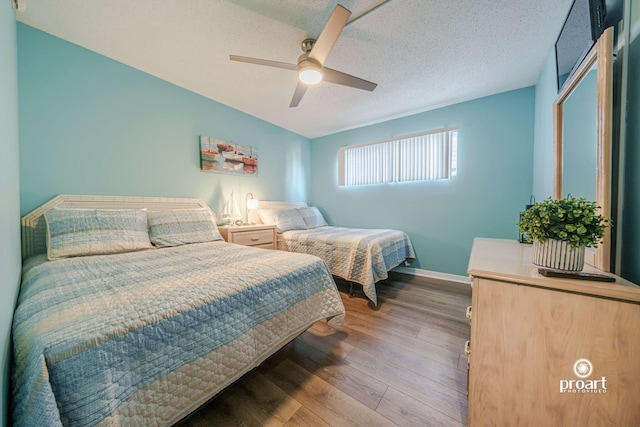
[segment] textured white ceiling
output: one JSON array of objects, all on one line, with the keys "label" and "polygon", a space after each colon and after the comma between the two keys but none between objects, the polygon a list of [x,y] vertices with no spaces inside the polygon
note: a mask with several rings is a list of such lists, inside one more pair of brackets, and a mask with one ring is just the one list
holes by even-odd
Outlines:
[{"label": "textured white ceiling", "polygon": [[[325,82],[310,88],[297,108],[288,108],[296,83],[296,72],[231,61],[231,54],[295,63],[301,53],[300,42],[309,36],[316,39],[338,1],[324,0],[27,0],[27,11],[16,13],[19,21],[89,49],[214,100],[299,134],[312,138],[534,84],[552,48],[572,0],[394,0],[345,28],[327,61],[326,66],[378,83],[376,90],[371,93]],[[341,0],[341,4],[353,12],[352,19],[383,0]]]}]

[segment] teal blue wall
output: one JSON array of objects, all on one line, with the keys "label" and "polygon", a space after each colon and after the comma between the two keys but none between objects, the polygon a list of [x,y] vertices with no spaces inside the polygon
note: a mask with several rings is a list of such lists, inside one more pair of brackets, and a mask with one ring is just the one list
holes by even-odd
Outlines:
[{"label": "teal blue wall", "polygon": [[[25,214],[58,193],[184,197],[198,197],[204,199],[218,214],[232,189],[243,210],[245,193],[251,192],[260,200],[307,200],[309,187],[310,141],[305,138],[173,85],[115,61],[22,24],[18,24],[18,64],[19,68],[21,212]],[[260,169],[257,177],[242,177],[202,172],[199,165],[199,138],[201,134],[256,147],[259,151]]]},{"label": "teal blue wall", "polygon": [[623,231],[621,255],[621,275],[635,283],[640,284],[640,80],[637,76],[640,76],[640,0],[631,0],[631,17],[632,39],[627,52],[628,56],[628,81],[626,115],[626,149],[624,179],[623,217],[621,226]]},{"label": "teal blue wall", "polygon": [[[475,100],[312,140],[311,202],[322,209],[331,225],[384,228],[396,228],[406,231],[412,239],[418,259],[414,266],[422,269],[461,275],[465,275],[473,237],[517,238],[517,224],[519,212],[528,201],[532,190],[532,167],[534,120],[534,88],[530,87]],[[337,183],[337,151],[342,146],[379,140],[449,126],[459,126],[458,153],[458,175],[450,180],[351,187],[340,187]]]},{"label": "teal blue wall", "polygon": [[15,13],[9,1],[2,1],[0,5],[0,295],[0,385],[0,426],[7,426],[9,391],[9,367],[11,342],[10,335],[12,316],[19,287],[21,267],[20,242],[19,185],[18,112],[16,32]]},{"label": "teal blue wall", "polygon": [[553,104],[558,95],[557,88],[555,50],[551,49],[544,67],[535,86],[535,126],[533,158],[533,194],[538,202],[553,195],[554,160],[553,141]]}]

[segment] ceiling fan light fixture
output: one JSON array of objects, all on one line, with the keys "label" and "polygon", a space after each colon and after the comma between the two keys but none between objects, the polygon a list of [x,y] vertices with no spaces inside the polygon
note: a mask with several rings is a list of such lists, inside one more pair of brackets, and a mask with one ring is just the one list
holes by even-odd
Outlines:
[{"label": "ceiling fan light fixture", "polygon": [[319,70],[315,69],[306,69],[299,72],[299,80],[304,83],[312,85],[319,83],[322,79],[322,74]]},{"label": "ceiling fan light fixture", "polygon": [[[309,85],[314,85],[323,81],[331,83],[363,90],[372,91],[376,88],[377,84],[324,66],[327,58],[331,52],[345,26],[349,23],[351,12],[341,5],[336,5],[332,13],[317,39],[308,38],[302,41],[301,48],[304,53],[298,57],[297,64],[233,55],[229,56],[230,60],[296,71],[298,76],[298,81],[289,107],[293,108],[298,106]],[[371,10],[372,11],[392,0],[384,0],[383,2]]]},{"label": "ceiling fan light fixture", "polygon": [[322,67],[310,60],[304,60],[299,63],[298,70],[298,76],[300,81],[306,84],[310,84],[311,85],[319,83],[323,79]]}]

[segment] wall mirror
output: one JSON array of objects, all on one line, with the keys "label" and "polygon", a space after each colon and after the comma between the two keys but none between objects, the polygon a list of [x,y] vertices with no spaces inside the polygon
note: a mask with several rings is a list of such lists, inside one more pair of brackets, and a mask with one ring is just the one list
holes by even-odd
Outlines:
[{"label": "wall mirror", "polygon": [[[593,200],[601,207],[601,214],[607,217],[611,217],[611,174],[613,73],[613,26],[604,31],[593,48],[576,71],[565,84],[553,105],[554,121],[554,198],[558,199],[568,195]],[[611,245],[611,231],[607,228],[603,241],[596,249],[592,260],[587,257],[586,261],[603,271],[610,271]]]}]

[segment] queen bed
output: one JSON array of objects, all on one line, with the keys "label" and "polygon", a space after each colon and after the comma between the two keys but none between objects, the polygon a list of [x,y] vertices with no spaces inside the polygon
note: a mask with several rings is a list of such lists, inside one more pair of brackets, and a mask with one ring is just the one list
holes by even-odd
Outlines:
[{"label": "queen bed", "polygon": [[[182,419],[320,319],[327,319],[330,326],[339,327],[344,317],[344,308],[326,264],[317,257],[234,245],[219,239],[211,211],[199,199],[171,199],[71,196],[58,196],[23,218],[23,280],[13,323],[15,357],[13,407],[15,426],[48,425],[170,425]],[[74,237],[83,224],[89,224],[90,232]],[[149,232],[147,242],[139,225],[144,219],[144,230]]]},{"label": "queen bed", "polygon": [[409,236],[403,231],[387,229],[364,229],[329,226],[318,209],[314,207],[308,207],[306,203],[290,202],[260,201],[258,209],[250,213],[249,220],[256,223],[275,224],[278,232],[277,245],[278,250],[315,255],[326,262],[333,275],[349,282],[362,285],[364,294],[376,305],[377,297],[375,283],[388,278],[388,271],[397,266],[410,263],[416,258]]}]

